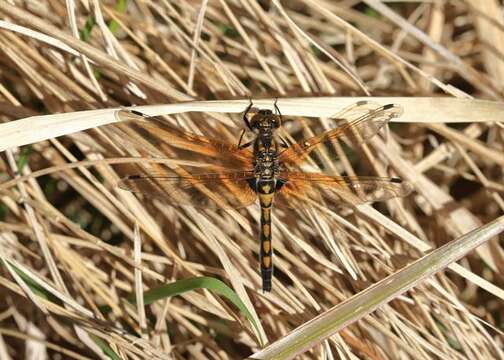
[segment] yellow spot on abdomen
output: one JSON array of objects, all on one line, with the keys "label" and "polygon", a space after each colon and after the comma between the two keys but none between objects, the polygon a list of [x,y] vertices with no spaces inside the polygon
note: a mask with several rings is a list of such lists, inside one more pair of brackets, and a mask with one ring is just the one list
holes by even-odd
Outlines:
[{"label": "yellow spot on abdomen", "polygon": [[269,194],[271,190],[271,185],[267,184],[268,185],[263,185],[262,187],[262,191],[267,194]]},{"label": "yellow spot on abdomen", "polygon": [[265,253],[269,253],[271,249],[271,242],[269,241],[264,241],[262,246],[263,248],[263,252]]},{"label": "yellow spot on abdomen", "polygon": [[271,205],[273,197],[273,194],[260,194],[259,197],[261,206],[262,205],[268,207]]},{"label": "yellow spot on abdomen", "polygon": [[264,224],[262,229],[265,236],[266,237],[270,237],[270,225],[266,224]]},{"label": "yellow spot on abdomen", "polygon": [[262,208],[262,218],[263,216],[264,220],[269,221],[270,219],[270,209],[268,209]]},{"label": "yellow spot on abdomen", "polygon": [[271,257],[269,256],[265,256],[262,258],[262,262],[263,268],[266,268],[267,269],[271,267]]}]

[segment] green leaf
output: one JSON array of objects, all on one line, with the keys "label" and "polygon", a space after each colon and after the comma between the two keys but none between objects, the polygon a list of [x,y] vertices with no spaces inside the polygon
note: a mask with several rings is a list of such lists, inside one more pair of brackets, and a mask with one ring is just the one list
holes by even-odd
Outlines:
[{"label": "green leaf", "polygon": [[17,166],[19,173],[21,173],[24,167],[27,164],[29,155],[31,154],[33,150],[31,145],[26,146],[22,147],[19,157],[17,161]]},{"label": "green leaf", "polygon": [[91,33],[93,28],[96,24],[96,22],[94,16],[90,16],[86,21],[86,22],[83,29],[80,32],[80,39],[85,42],[88,42],[91,36]]},{"label": "green leaf", "polygon": [[[127,0],[118,0],[117,4],[116,5],[116,10],[119,12],[123,13],[126,11],[127,5]],[[109,28],[112,33],[114,33],[118,30],[119,26],[119,24],[114,20],[112,20],[109,24]]]},{"label": "green leaf", "polygon": [[0,203],[0,221],[2,221],[6,218],[8,211],[8,209],[6,205]]},{"label": "green leaf", "polygon": [[[252,315],[237,294],[222,281],[211,277],[196,277],[194,278],[184,279],[149,290],[144,293],[144,304],[147,305],[157,301],[197,289],[207,289],[220,295],[225,297],[234,304],[253,326],[259,334],[259,328]],[[135,304],[134,296],[127,299],[132,303]]]},{"label": "green leaf", "polygon": [[[80,32],[80,39],[85,42],[88,42],[91,36],[92,30],[96,24],[96,20],[95,20],[94,16],[90,16],[87,20],[83,28]],[[127,0],[118,0],[116,6],[116,10],[122,13],[126,12],[127,4]],[[119,29],[119,24],[115,20],[111,20],[108,26],[110,31],[114,33]],[[96,79],[99,79],[101,75],[100,71],[96,69],[93,69],[93,73]]]},{"label": "green leaf", "polygon": [[114,360],[121,360],[121,359],[110,347],[104,340],[92,334],[89,334],[90,336],[93,340],[103,351],[108,357]]},{"label": "green leaf", "polygon": [[224,23],[220,23],[217,25],[223,34],[224,35],[232,38],[236,38],[240,36],[239,35],[238,31],[234,28]]},{"label": "green leaf", "polygon": [[[80,39],[83,41],[88,42],[91,36],[91,33],[96,23],[94,16],[89,16],[83,28],[80,32]],[[115,7],[118,12],[125,13],[127,6],[127,0],[118,0]],[[111,20],[108,26],[110,31],[114,33],[119,29],[119,24],[115,20]]]},{"label": "green leaf", "polygon": [[310,49],[315,56],[318,57],[322,55],[322,53],[319,48],[312,44],[310,44]]},{"label": "green leaf", "polygon": [[364,9],[364,14],[370,17],[377,18],[381,15],[374,9],[370,7],[366,7],[365,11]]},{"label": "green leaf", "polygon": [[60,300],[43,287],[39,285],[37,281],[33,279],[27,274],[17,267],[10,261],[6,259],[3,259],[4,261],[9,263],[9,265],[13,268],[16,273],[24,282],[33,293],[38,296],[54,303],[60,305],[62,304]]}]

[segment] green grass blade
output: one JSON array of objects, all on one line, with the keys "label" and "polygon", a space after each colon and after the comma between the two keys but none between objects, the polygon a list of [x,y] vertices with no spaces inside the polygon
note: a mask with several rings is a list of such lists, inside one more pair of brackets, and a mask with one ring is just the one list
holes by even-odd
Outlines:
[{"label": "green grass blade", "polygon": [[[252,315],[237,294],[222,281],[211,277],[196,277],[194,278],[183,279],[175,282],[157,287],[144,292],[144,304],[146,305],[151,304],[156,301],[164,299],[198,289],[206,289],[223,296],[233,303],[252,325],[258,334],[259,332],[259,328]],[[134,296],[128,300],[133,303],[135,303]]]},{"label": "green grass blade", "polygon": [[101,348],[105,355],[106,355],[111,359],[115,360],[119,360],[121,359],[104,340],[92,334],[90,334],[90,336],[97,345]]},{"label": "green grass blade", "polygon": [[21,173],[23,169],[26,165],[28,162],[29,155],[31,154],[33,150],[31,145],[27,146],[21,148],[20,154],[18,158],[17,165],[19,173]]},{"label": "green grass blade", "polygon": [[475,248],[496,236],[504,230],[504,215],[495,220],[458,238],[427,254],[393,274],[380,281],[300,326],[284,337],[269,345],[264,349],[252,355],[249,359],[291,359],[304,352],[358,320],[374,311],[380,306],[387,303],[401,294],[415,286],[423,280],[448,266],[462,257]]}]

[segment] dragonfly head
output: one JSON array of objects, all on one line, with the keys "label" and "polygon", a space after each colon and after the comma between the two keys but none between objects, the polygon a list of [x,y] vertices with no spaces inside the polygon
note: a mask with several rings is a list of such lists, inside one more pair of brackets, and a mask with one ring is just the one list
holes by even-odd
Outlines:
[{"label": "dragonfly head", "polygon": [[262,133],[266,132],[270,132],[280,127],[281,125],[281,120],[279,115],[274,114],[271,110],[267,109],[261,109],[253,116],[250,122],[251,126],[254,131]]}]

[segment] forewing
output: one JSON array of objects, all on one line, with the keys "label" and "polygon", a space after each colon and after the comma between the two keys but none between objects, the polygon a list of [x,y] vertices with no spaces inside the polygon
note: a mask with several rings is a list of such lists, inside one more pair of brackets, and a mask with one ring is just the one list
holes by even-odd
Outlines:
[{"label": "forewing", "polygon": [[254,178],[253,172],[214,173],[200,174],[192,176],[165,176],[161,174],[139,175],[134,175],[123,178],[117,185],[122,189],[154,197],[171,204],[182,205],[187,205],[200,208],[219,209],[231,209],[245,207],[253,203],[256,199],[256,193],[249,185],[249,180]]},{"label": "forewing", "polygon": [[398,197],[403,197],[409,194],[412,190],[412,185],[397,178],[365,177],[330,176],[319,173],[307,173],[287,171],[282,171],[278,178],[285,183],[279,190],[275,196],[275,205],[282,207],[297,208],[300,206],[311,204],[338,203],[354,205],[370,202],[383,201]]},{"label": "forewing", "polygon": [[168,157],[175,157],[180,160],[198,160],[211,166],[225,167],[234,170],[241,170],[250,168],[253,161],[253,152],[248,148],[238,148],[237,144],[185,131],[170,125],[160,117],[146,117],[131,111],[122,110],[118,112],[121,119],[130,120],[126,123],[131,126],[136,132],[162,152]]},{"label": "forewing", "polygon": [[377,133],[386,124],[393,118],[399,117],[402,112],[402,108],[398,105],[390,104],[383,106],[379,106],[371,102],[361,101],[345,109],[341,112],[333,116],[338,127],[306,140],[301,141],[289,147],[279,155],[279,161],[284,164],[297,165],[304,161],[312,151],[318,147],[327,146],[327,142],[333,141],[337,139],[354,146],[364,143]]}]

